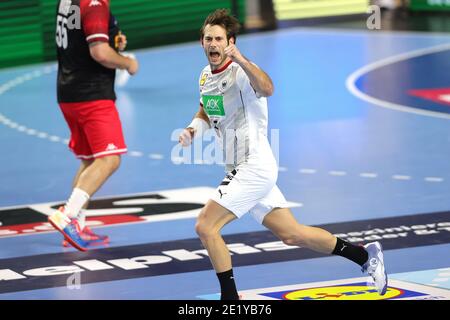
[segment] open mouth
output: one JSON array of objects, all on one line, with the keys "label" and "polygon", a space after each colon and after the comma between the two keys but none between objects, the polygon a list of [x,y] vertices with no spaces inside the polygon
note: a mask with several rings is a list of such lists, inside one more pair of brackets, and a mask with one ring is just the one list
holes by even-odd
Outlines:
[{"label": "open mouth", "polygon": [[220,56],[219,52],[217,52],[213,51],[209,53],[209,56],[214,59],[216,59],[220,57]]}]

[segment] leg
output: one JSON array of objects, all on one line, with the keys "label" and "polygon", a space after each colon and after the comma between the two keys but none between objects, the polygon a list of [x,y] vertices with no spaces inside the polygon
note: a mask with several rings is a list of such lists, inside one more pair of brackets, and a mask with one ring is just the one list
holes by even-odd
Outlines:
[{"label": "leg", "polygon": [[67,212],[72,217],[76,217],[80,226],[80,229],[83,230],[85,226],[85,215],[81,210],[87,208],[89,199],[119,167],[120,163],[120,155],[112,155],[88,161],[83,160],[78,171],[73,184],[74,189],[68,203],[66,204]]},{"label": "leg", "polygon": [[287,245],[295,245],[311,249],[315,251],[327,254],[331,254],[336,246],[337,238],[327,231],[323,229],[303,225],[298,223],[288,208],[277,208],[272,210],[269,214],[267,214],[263,221],[263,225],[267,227],[270,230]]},{"label": "leg", "polygon": [[199,236],[202,243],[208,252],[211,262],[216,272],[220,273],[231,269],[232,267],[230,254],[222,237],[220,231],[225,225],[235,219],[236,217],[233,213],[220,205],[214,201],[209,200],[201,212],[197,220],[196,227],[196,231]]},{"label": "leg", "polygon": [[366,272],[372,277],[380,295],[384,295],[387,290],[387,274],[385,270],[382,249],[381,245],[377,242],[368,244],[364,247],[354,245],[341,239],[336,237],[327,231],[319,228],[307,226],[299,224],[293,216],[290,210],[286,208],[278,208],[273,210],[264,217],[263,224],[287,245],[295,245],[311,249],[315,251],[327,254],[333,254],[342,256],[362,266],[362,270]]},{"label": "leg", "polygon": [[196,231],[203,245],[206,249],[212,264],[215,270],[220,283],[221,291],[221,300],[238,300],[239,298],[234,279],[232,268],[231,256],[225,243],[219,231],[228,223],[237,218],[234,214],[213,200],[209,200],[199,215],[196,226]]},{"label": "leg", "polygon": [[[86,245],[101,245],[105,244],[109,242],[109,237],[105,235],[100,235],[93,232],[90,228],[86,226],[86,216],[84,210],[88,207],[89,201],[85,201],[80,209],[78,214],[75,219],[77,220],[80,228],[82,238],[86,233]],[[76,174],[72,185],[74,189],[77,187],[81,175],[96,161],[93,159],[91,160],[81,160],[81,164]],[[63,240],[62,245],[66,247],[70,244],[65,240]],[[75,201],[76,203],[76,195],[74,195]],[[77,209],[72,210],[77,212]]]},{"label": "leg", "polygon": [[83,160],[73,182],[73,190],[71,195],[65,206],[65,213],[71,218],[76,218],[79,214],[81,209],[87,206],[89,198],[98,190],[114,171],[116,171],[120,164],[120,155],[113,155],[88,161]]},{"label": "leg", "polygon": [[[67,206],[72,207],[68,210],[65,210],[66,212],[73,211],[76,213],[76,210],[80,212],[76,215],[74,214],[70,217],[76,217],[80,226],[80,229],[83,230],[85,225],[85,217],[84,213],[82,213],[81,209],[85,209],[88,205],[89,195],[84,195],[84,190],[81,196],[76,196],[78,192],[74,190],[76,187],[80,176],[95,160],[81,160],[80,166],[74,178],[72,185],[72,193],[66,204],[66,208]],[[79,205],[75,204],[78,202],[82,204],[79,211],[77,208]],[[63,246],[67,246],[67,242],[63,239]],[[71,208],[76,207],[73,209]]]},{"label": "leg", "polygon": [[207,250],[212,264],[217,274],[221,288],[221,300],[238,300],[239,296],[236,287],[233,274],[231,257],[227,247],[223,239],[220,234],[221,229],[229,222],[245,214],[258,203],[258,201],[264,197],[273,186],[276,176],[276,170],[263,168],[259,170],[247,165],[243,165],[239,168],[227,173],[227,175],[212,197],[205,206],[199,216],[196,226],[196,230],[204,246]]},{"label": "leg", "polygon": [[72,185],[73,188],[75,188],[78,182],[80,175],[95,161],[93,160],[81,160],[81,163],[79,168],[74,178]]},{"label": "leg", "polygon": [[[80,175],[95,161],[93,160],[81,160],[81,164],[75,176],[72,186],[72,188],[75,188],[78,182]],[[89,204],[88,200],[82,207],[82,209],[86,209],[88,206],[88,202]],[[79,215],[80,216],[81,214],[81,210]]]},{"label": "leg", "polygon": [[49,218],[50,223],[63,234],[66,240],[72,245],[80,250],[85,251],[87,246],[98,243],[102,244],[110,240],[105,236],[100,236],[93,233],[89,234],[85,234],[82,232],[85,228],[84,221],[85,221],[84,214],[80,213],[82,208],[86,206],[91,195],[93,195],[109,177],[120,165],[120,155],[111,155],[88,162],[83,161],[74,179],[74,188],[71,195],[64,208],[59,210]]},{"label": "leg", "polygon": [[120,165],[121,159],[120,155],[111,155],[100,158],[98,158],[90,162],[83,162],[78,172],[74,182],[74,187],[83,190],[91,197],[104,183],[118,168]]},{"label": "leg", "polygon": [[127,152],[120,121],[114,102],[110,100],[99,100],[80,103],[60,104],[62,111],[71,131],[71,139],[68,145],[76,155],[81,158],[103,156],[92,160],[83,160],[73,181],[73,191],[66,205],[49,217],[50,223],[65,236],[70,243],[82,251],[94,238],[100,238],[94,234],[82,231],[89,228],[84,228],[84,215],[80,210],[86,207],[90,198],[118,168],[120,164],[120,154]]}]

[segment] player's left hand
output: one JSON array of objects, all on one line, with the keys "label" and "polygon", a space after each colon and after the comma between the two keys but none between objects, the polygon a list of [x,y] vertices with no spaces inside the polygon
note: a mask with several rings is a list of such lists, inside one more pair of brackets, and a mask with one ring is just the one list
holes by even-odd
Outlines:
[{"label": "player's left hand", "polygon": [[236,44],[230,44],[230,45],[226,47],[224,51],[227,56],[234,62],[238,63],[238,64],[245,61],[245,59],[242,55],[239,50],[235,45]]}]

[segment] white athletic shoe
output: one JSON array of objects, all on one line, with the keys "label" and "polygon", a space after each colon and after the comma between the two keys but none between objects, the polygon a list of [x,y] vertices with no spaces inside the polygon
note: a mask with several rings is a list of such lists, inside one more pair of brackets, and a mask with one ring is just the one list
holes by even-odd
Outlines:
[{"label": "white athletic shoe", "polygon": [[384,265],[383,251],[381,244],[378,242],[371,242],[364,246],[369,255],[368,260],[362,267],[362,271],[368,273],[373,279],[376,287],[380,295],[384,295],[387,291],[388,279],[386,271]]}]

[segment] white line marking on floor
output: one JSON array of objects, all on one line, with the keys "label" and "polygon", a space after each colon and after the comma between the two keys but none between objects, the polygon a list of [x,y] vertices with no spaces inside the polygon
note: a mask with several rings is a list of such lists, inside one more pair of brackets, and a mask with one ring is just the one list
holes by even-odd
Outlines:
[{"label": "white line marking on floor", "polygon": [[343,171],[329,171],[329,174],[335,176],[343,176],[347,175],[347,172]]},{"label": "white line marking on floor", "polygon": [[403,175],[393,175],[392,178],[396,180],[411,180],[411,176]]},{"label": "white line marking on floor", "polygon": [[377,178],[378,174],[374,173],[362,173],[361,172],[360,177],[365,178]]},{"label": "white line marking on floor", "polygon": [[300,168],[299,173],[306,174],[314,174],[318,171],[314,169],[310,169],[304,168],[305,169],[301,169]]},{"label": "white line marking on floor", "polygon": [[157,154],[153,153],[151,155],[150,153],[148,157],[151,159],[158,160],[164,159],[163,158],[165,157],[161,154]]},{"label": "white line marking on floor", "polygon": [[443,178],[437,177],[426,177],[424,180],[428,182],[443,182],[444,180]]},{"label": "white line marking on floor", "polygon": [[135,157],[142,157],[143,155],[143,153],[139,151],[130,151],[129,154],[130,156]]},{"label": "white line marking on floor", "polygon": [[418,109],[410,106],[402,105],[378,99],[367,94],[359,90],[356,85],[356,81],[362,76],[372,71],[385,66],[412,58],[418,57],[433,53],[444,51],[450,49],[450,45],[449,43],[431,47],[412,51],[389,57],[364,66],[352,73],[346,80],[346,87],[352,94],[362,100],[374,105],[398,111],[439,118],[450,119],[450,114]]}]

